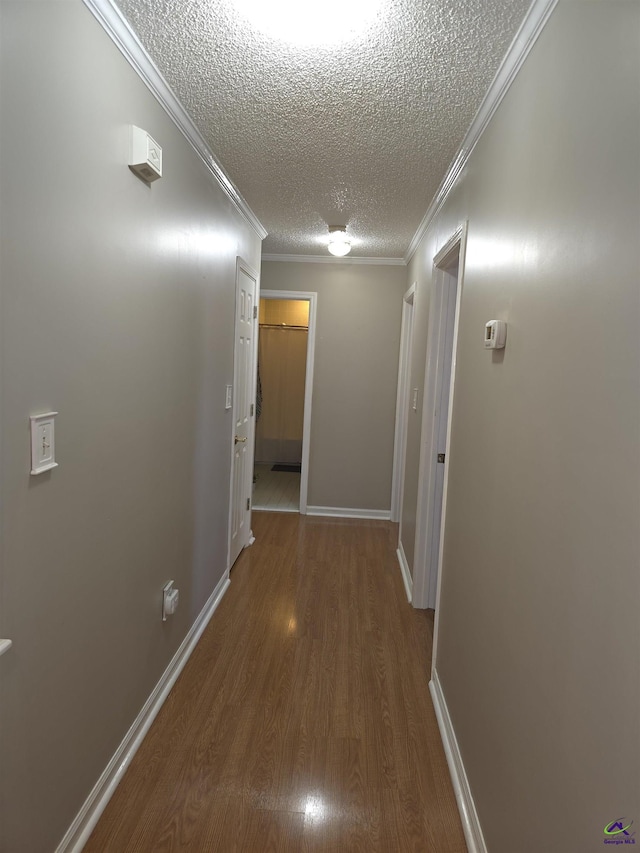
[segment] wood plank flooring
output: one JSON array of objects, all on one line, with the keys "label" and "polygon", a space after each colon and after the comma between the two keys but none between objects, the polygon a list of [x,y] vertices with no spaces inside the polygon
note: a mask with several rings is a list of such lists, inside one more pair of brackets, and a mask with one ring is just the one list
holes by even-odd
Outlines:
[{"label": "wood plank flooring", "polygon": [[430,613],[414,610],[408,605],[395,555],[397,527],[386,522],[302,517],[294,514],[253,513],[254,546],[244,551],[233,569],[229,589],[84,849],[86,853],[167,853],[173,851],[308,853],[326,851],[381,853],[465,853],[466,848],[428,688],[432,627]]}]

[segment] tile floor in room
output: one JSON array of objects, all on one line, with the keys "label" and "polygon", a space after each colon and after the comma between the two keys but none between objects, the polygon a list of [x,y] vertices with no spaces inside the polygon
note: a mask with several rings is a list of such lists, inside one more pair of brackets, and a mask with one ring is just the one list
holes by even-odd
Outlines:
[{"label": "tile floor in room", "polygon": [[254,482],[252,503],[253,509],[284,512],[299,512],[300,482],[301,477],[300,473],[282,472],[273,472],[271,463],[256,463],[254,467]]}]

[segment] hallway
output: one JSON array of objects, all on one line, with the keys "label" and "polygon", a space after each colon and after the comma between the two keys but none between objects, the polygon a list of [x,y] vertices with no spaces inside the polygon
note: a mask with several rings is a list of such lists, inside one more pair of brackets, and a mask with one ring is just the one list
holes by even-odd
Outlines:
[{"label": "hallway", "polygon": [[251,851],[283,853],[305,851],[464,853],[466,848],[428,688],[433,614],[412,609],[407,602],[395,556],[396,527],[387,522],[343,520],[257,512],[252,516],[256,543],[242,553],[232,572],[229,589],[86,846],[84,853],[162,853],[168,851]]}]

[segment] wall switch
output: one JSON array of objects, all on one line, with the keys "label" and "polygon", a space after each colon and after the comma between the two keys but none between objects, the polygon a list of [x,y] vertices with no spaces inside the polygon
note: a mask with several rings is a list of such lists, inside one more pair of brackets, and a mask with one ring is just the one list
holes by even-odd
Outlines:
[{"label": "wall switch", "polygon": [[417,412],[418,402],[418,388],[414,388],[413,390],[412,401],[412,408],[414,412]]},{"label": "wall switch", "polygon": [[179,601],[179,591],[173,587],[174,581],[170,580],[163,588],[163,598],[162,621],[166,621],[167,617],[174,614],[177,609]]},{"label": "wall switch", "polygon": [[232,385],[226,385],[225,409],[228,410],[232,408]]},{"label": "wall switch", "polygon": [[31,437],[31,476],[40,474],[59,466],[55,459],[54,419],[58,412],[50,412],[40,415],[30,417]]}]

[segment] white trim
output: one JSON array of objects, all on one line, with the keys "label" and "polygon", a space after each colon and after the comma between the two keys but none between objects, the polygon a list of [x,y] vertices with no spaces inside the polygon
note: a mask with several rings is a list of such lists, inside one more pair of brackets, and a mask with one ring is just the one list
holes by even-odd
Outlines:
[{"label": "white trim", "polygon": [[127,733],[57,848],[55,853],[80,853],[117,787],[167,697],[230,584],[228,573],[225,573],[219,582]]},{"label": "white trim", "polygon": [[413,594],[413,582],[404,550],[402,542],[399,542],[397,551],[396,551],[407,596],[408,602],[412,604]]},{"label": "white trim", "polygon": [[311,419],[313,388],[317,315],[317,293],[305,291],[265,290],[260,292],[260,298],[309,301],[309,311],[306,366],[303,423],[302,456],[299,507],[300,514],[307,514],[308,510],[307,504],[310,456],[311,430]]},{"label": "white trim", "polygon": [[406,264],[410,261],[431,222],[442,207],[455,182],[466,165],[472,152],[507,92],[559,0],[534,0],[494,78],[467,132],[462,143],[424,217],[410,243],[404,258]]},{"label": "white trim", "polygon": [[404,258],[355,257],[345,257],[305,255],[285,254],[262,254],[262,260],[272,262],[290,262],[334,264],[362,264],[375,265],[398,266],[407,266]]},{"label": "white trim", "polygon": [[469,853],[487,853],[487,849],[460,751],[438,675],[434,668],[429,686],[452,782],[455,796]]},{"label": "white trim", "polygon": [[307,506],[307,514],[311,516],[339,517],[344,518],[378,520],[390,520],[390,511],[385,510],[362,509],[337,507]]},{"label": "white trim", "polygon": [[[401,332],[398,368],[397,391],[392,479],[391,520],[395,522],[401,521],[402,504],[405,475],[405,459],[408,422],[408,409],[410,369],[410,363],[412,348],[413,322],[415,307],[415,297],[417,285],[415,281],[403,297],[401,321]],[[398,537],[401,538],[401,530]]]},{"label": "white trim", "polygon": [[[418,520],[416,532],[414,566],[414,606],[418,608],[435,608],[439,583],[441,552],[433,553],[432,542],[442,542],[444,530],[446,487],[449,468],[449,454],[459,320],[463,285],[468,223],[464,221],[449,238],[433,258],[431,295],[422,414],[416,516]],[[453,322],[453,334],[450,353],[444,353],[446,327],[445,304],[443,304],[445,283],[442,277],[447,273],[444,268],[453,253],[457,253],[458,263]],[[442,392],[442,357],[451,358],[446,419],[447,426],[445,447],[437,447],[439,419],[442,413],[437,411],[438,403],[436,396]],[[446,452],[442,495],[437,494],[436,482],[438,464],[436,458],[438,452]]]},{"label": "white trim", "polygon": [[97,20],[191,145],[211,174],[245,220],[255,231],[260,239],[264,239],[268,233],[253,211],[227,176],[213,154],[207,143],[157,67],[131,27],[120,11],[111,0],[82,0]]}]

